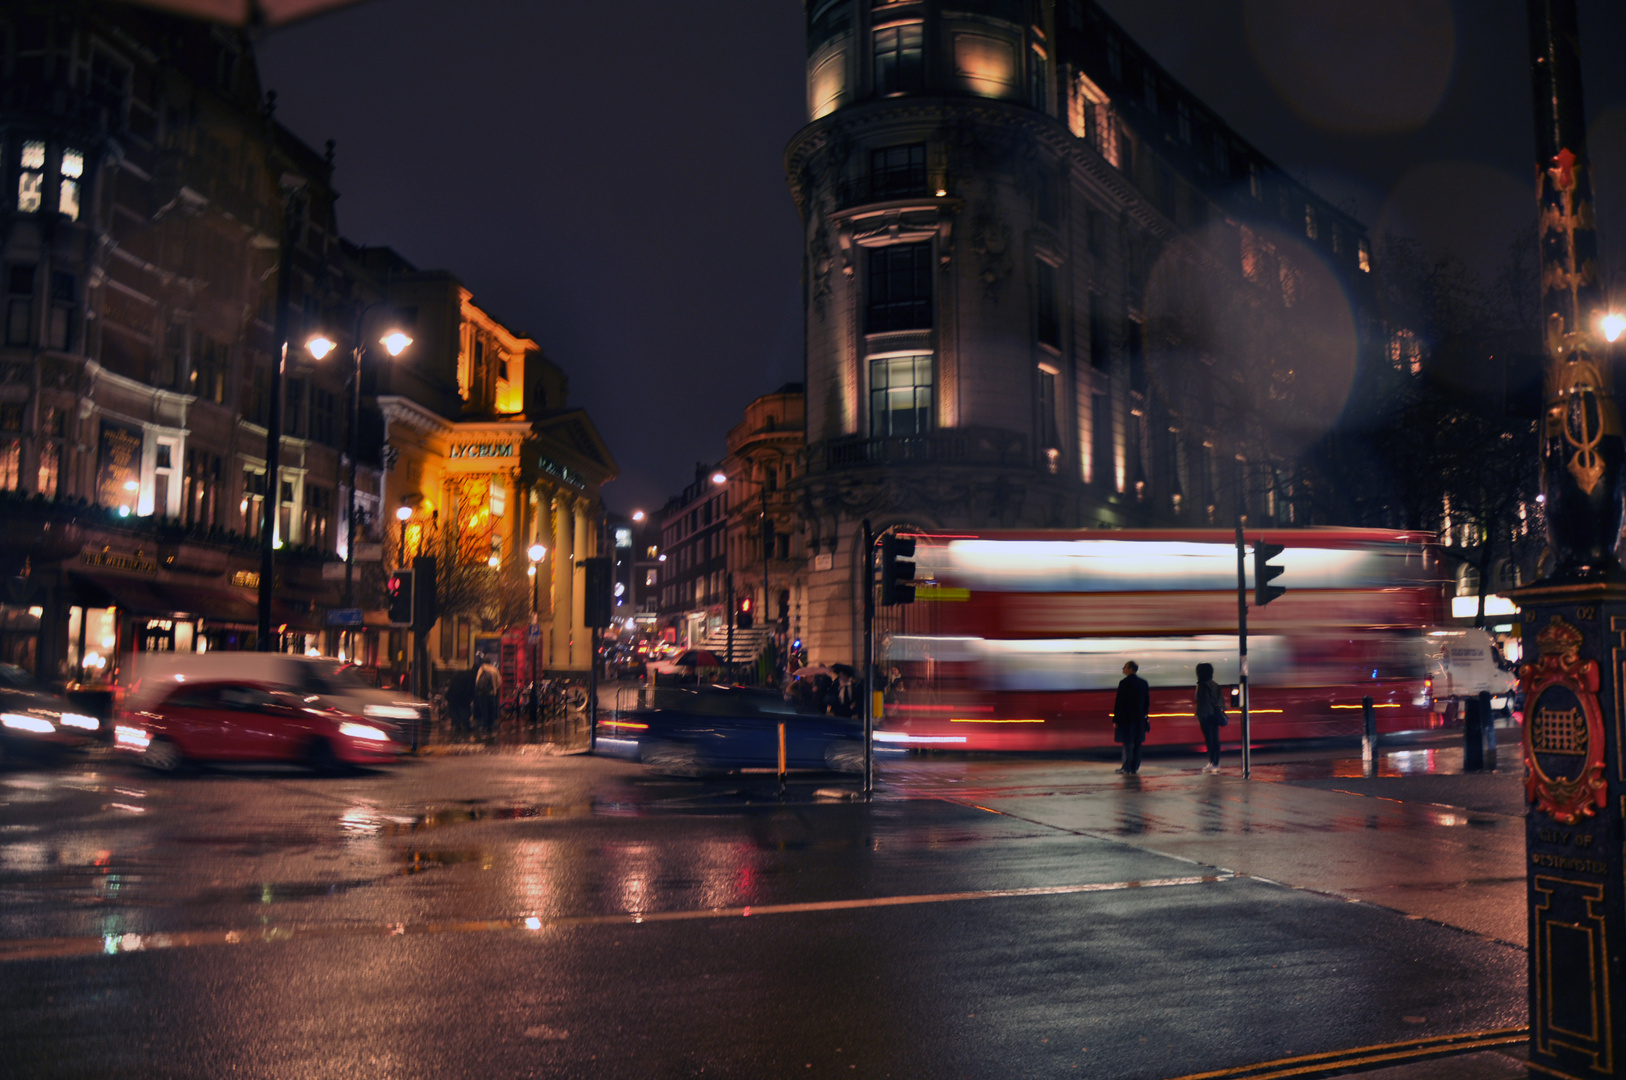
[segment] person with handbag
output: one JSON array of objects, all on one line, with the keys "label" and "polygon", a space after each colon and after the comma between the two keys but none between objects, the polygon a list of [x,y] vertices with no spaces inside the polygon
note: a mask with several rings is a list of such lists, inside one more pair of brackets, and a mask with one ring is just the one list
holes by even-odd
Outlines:
[{"label": "person with handbag", "polygon": [[1196,665],[1196,684],[1194,700],[1194,710],[1205,739],[1209,761],[1201,771],[1205,773],[1219,773],[1220,746],[1219,728],[1228,724],[1228,718],[1224,709],[1224,691],[1215,683],[1213,666],[1207,662]]}]

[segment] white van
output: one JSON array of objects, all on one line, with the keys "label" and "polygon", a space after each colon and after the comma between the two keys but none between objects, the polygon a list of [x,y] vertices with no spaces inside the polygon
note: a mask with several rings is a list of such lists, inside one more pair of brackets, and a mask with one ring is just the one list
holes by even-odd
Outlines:
[{"label": "white van", "polygon": [[397,724],[410,742],[415,724],[420,738],[428,731],[432,706],[402,691],[379,688],[364,680],[352,665],[338,659],[263,652],[141,652],[126,659],[126,670],[134,672],[122,706],[132,713],[146,708],[176,682],[228,679],[250,680],[305,694],[319,694],[343,710]]},{"label": "white van", "polygon": [[1517,688],[1517,677],[1498,663],[1499,654],[1494,641],[1487,632],[1477,629],[1437,628],[1429,631],[1422,637],[1435,712],[1445,712],[1449,700],[1475,697],[1483,691],[1492,694],[1492,708],[1497,711],[1507,709]]}]

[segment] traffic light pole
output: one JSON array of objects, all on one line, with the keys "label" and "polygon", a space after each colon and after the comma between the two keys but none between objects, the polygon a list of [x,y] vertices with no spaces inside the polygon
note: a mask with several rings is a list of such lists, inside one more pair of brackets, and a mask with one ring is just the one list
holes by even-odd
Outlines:
[{"label": "traffic light pole", "polygon": [[863,792],[867,801],[872,795],[873,787],[874,681],[875,658],[874,652],[875,589],[874,574],[874,559],[875,539],[869,518],[863,521],[863,562],[862,579],[864,603],[864,621],[865,690],[862,707],[864,750],[864,769]]},{"label": "traffic light pole", "polygon": [[1236,526],[1238,628],[1239,650],[1238,685],[1239,689],[1242,775],[1245,780],[1251,776],[1249,675],[1248,670],[1247,589],[1245,544],[1243,529],[1245,518],[1239,514]]}]

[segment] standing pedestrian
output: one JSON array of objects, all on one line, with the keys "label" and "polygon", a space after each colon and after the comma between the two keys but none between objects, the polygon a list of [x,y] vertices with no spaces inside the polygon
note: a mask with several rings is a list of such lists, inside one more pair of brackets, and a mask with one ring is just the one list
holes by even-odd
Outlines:
[{"label": "standing pedestrian", "polygon": [[1196,665],[1196,683],[1194,699],[1194,712],[1204,736],[1209,760],[1202,770],[1205,773],[1219,773],[1220,748],[1219,727],[1229,724],[1224,708],[1224,697],[1222,689],[1215,683],[1213,666],[1207,662]]},{"label": "standing pedestrian", "polygon": [[480,654],[475,679],[475,719],[484,737],[491,738],[495,734],[498,711],[498,697],[502,683],[501,673],[484,654]]},{"label": "standing pedestrian", "polygon": [[445,695],[446,705],[452,721],[454,737],[457,741],[464,741],[471,732],[472,715],[476,693],[475,686],[478,673],[478,658],[469,668],[456,671],[449,681]]},{"label": "standing pedestrian", "polygon": [[1123,665],[1124,677],[1118,685],[1114,711],[1115,740],[1123,745],[1123,765],[1115,772],[1127,775],[1137,775],[1140,764],[1142,746],[1149,729],[1149,684],[1138,676],[1138,664],[1131,659]]}]

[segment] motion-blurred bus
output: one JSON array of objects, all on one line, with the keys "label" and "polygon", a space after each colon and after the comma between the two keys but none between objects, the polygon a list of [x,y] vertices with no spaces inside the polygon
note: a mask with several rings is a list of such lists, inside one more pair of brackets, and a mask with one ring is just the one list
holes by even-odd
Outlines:
[{"label": "motion-blurred bus", "polygon": [[[1124,661],[1134,660],[1151,688],[1151,745],[1202,742],[1192,707],[1196,664],[1212,663],[1218,683],[1234,688],[1238,680],[1238,564],[1234,530],[917,534],[917,603],[879,610],[876,657],[887,687],[875,737],[883,745],[974,750],[1053,750],[1111,746],[1112,708]],[[1257,741],[1358,735],[1363,727],[1362,697],[1371,696],[1379,733],[1436,727],[1444,722],[1431,708],[1423,633],[1444,619],[1444,582],[1431,536],[1419,533],[1350,529],[1266,530],[1246,532],[1252,740]],[[1280,584],[1288,591],[1264,608],[1253,606],[1252,543],[1282,544]],[[1239,741],[1239,712],[1233,704],[1224,740]]]}]

